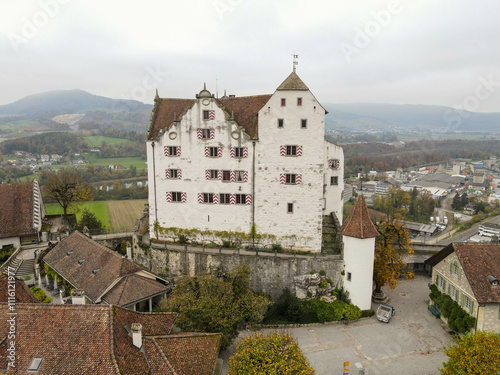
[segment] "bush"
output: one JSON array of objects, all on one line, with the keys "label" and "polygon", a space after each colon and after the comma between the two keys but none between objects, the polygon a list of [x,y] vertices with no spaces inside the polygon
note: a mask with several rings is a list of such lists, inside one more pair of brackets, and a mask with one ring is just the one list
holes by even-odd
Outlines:
[{"label": "bush", "polygon": [[319,274],[321,275],[319,276],[325,276],[326,274],[327,273],[323,270],[320,270]]},{"label": "bush", "polygon": [[283,250],[282,246],[280,245],[282,244],[272,244],[271,247],[272,250],[278,252],[282,252]]},{"label": "bush", "polygon": [[222,246],[226,248],[229,248],[231,246],[231,242],[227,240],[223,240],[222,242]]},{"label": "bush", "polygon": [[362,318],[369,317],[373,316],[375,313],[376,312],[370,309],[366,310],[361,310],[361,316]]},{"label": "bush", "polygon": [[188,239],[186,235],[181,234],[178,236],[178,240],[179,244],[186,244],[188,243]]},{"label": "bush", "polygon": [[52,298],[47,296],[45,292],[41,289],[37,287],[32,287],[29,289],[31,289],[37,299],[43,303],[48,303],[52,302]]},{"label": "bush", "polygon": [[277,299],[274,305],[274,310],[276,315],[280,315],[290,321],[296,322],[300,320],[302,313],[300,300],[287,288],[285,288]]},{"label": "bush", "polygon": [[325,279],[324,281],[321,281],[319,285],[320,288],[326,288],[328,287],[328,283]]},{"label": "bush", "polygon": [[344,314],[344,319],[348,321],[356,320],[360,318],[361,318],[362,314],[361,310],[358,306],[352,305],[348,305],[345,307]]}]

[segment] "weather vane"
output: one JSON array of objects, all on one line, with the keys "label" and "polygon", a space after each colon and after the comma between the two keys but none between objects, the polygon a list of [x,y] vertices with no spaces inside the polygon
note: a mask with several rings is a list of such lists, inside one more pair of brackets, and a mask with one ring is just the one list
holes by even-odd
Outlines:
[{"label": "weather vane", "polygon": [[296,70],[296,66],[298,65],[298,61],[295,59],[298,59],[298,54],[297,56],[294,52],[294,54],[292,54],[293,58],[293,72],[297,71]]}]

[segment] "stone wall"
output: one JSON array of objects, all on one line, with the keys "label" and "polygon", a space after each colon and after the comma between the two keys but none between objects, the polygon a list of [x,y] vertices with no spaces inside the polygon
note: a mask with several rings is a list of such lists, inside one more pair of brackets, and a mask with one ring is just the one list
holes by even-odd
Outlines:
[{"label": "stone wall", "polygon": [[318,272],[323,269],[326,273],[326,277],[331,278],[335,286],[341,279],[341,272],[343,268],[343,261],[339,255],[320,256],[316,258],[312,256],[300,256],[294,257],[261,253],[257,256],[253,254],[235,254],[233,250],[223,250],[220,254],[218,250],[210,249],[203,252],[201,248],[191,248],[186,251],[181,246],[168,245],[168,250],[151,247],[145,250],[134,243],[133,250],[133,260],[152,272],[164,277],[171,277],[175,278],[184,275],[194,276],[212,272],[217,268],[219,272],[228,273],[239,265],[244,263],[250,267],[250,288],[255,291],[262,291],[277,298],[285,286],[295,292],[294,276],[309,274],[312,270]]}]

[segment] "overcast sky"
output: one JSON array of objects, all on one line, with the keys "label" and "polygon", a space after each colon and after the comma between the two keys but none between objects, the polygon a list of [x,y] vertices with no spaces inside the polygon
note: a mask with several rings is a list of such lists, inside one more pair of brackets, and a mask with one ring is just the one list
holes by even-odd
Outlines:
[{"label": "overcast sky", "polygon": [[193,97],[207,82],[207,89],[215,93],[217,76],[219,97],[225,88],[229,94],[248,95],[272,93],[292,70],[292,53],[299,55],[297,72],[320,102],[366,102],[460,106],[481,112],[500,111],[500,1],[446,0],[436,1],[414,0],[387,1],[369,0],[339,1],[305,0],[145,0],[141,1],[113,0],[1,0],[0,8],[0,104],[7,104],[28,95],[51,90],[80,88],[94,94],[117,98],[131,98],[151,103],[157,87],[161,97]]}]

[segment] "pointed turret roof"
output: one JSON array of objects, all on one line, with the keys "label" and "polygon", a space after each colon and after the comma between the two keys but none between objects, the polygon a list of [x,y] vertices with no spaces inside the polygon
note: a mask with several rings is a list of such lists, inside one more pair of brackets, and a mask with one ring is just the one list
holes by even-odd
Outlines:
[{"label": "pointed turret roof", "polygon": [[308,91],[309,89],[296,73],[297,72],[292,72],[281,84],[277,89],[278,90],[299,90]]},{"label": "pointed turret roof", "polygon": [[370,218],[366,202],[363,195],[358,195],[357,199],[352,212],[350,216],[347,221],[343,224],[342,229],[342,234],[346,236],[363,239],[377,237],[379,234],[376,228],[372,222]]}]

